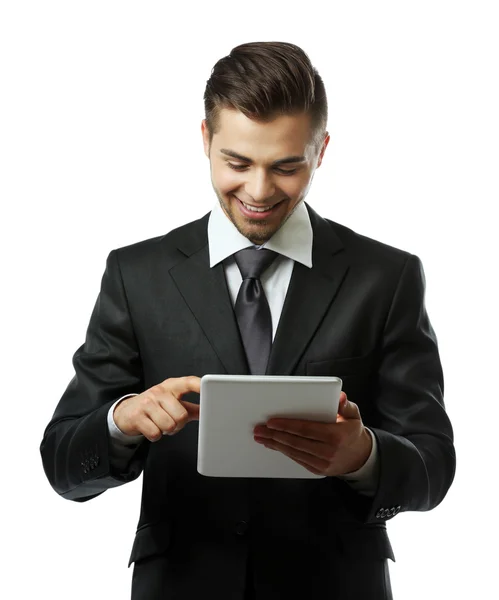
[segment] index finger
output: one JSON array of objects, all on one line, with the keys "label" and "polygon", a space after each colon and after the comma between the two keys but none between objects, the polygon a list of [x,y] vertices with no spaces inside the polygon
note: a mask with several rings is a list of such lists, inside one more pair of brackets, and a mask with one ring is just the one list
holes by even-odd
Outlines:
[{"label": "index finger", "polygon": [[196,376],[184,376],[186,377],[174,378],[170,379],[169,389],[171,392],[177,399],[184,394],[191,392],[200,393],[200,385],[201,379]]}]

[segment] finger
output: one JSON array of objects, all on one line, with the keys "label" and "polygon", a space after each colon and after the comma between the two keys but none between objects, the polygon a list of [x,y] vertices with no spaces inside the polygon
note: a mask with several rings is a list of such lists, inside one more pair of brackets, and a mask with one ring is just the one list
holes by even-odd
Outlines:
[{"label": "finger", "polygon": [[320,459],[322,458],[303,452],[297,449],[280,443],[274,440],[265,440],[266,447],[280,452],[289,458],[296,461],[300,461],[309,468],[313,468],[319,471],[323,471],[327,469],[329,465],[329,461]]},{"label": "finger", "polygon": [[187,418],[183,421],[176,419],[176,427],[171,431],[162,433],[172,435],[176,433],[184,427],[185,427],[187,423],[194,421],[199,421],[199,405],[185,401],[179,401],[186,409],[188,414]]},{"label": "finger", "polygon": [[151,423],[158,428],[161,433],[170,433],[177,429],[181,428],[188,422],[189,416],[189,412],[182,404],[169,390],[165,390],[163,386],[155,386],[149,390],[149,393],[142,398],[139,408],[139,415],[141,421],[140,425],[144,428],[143,434],[147,436],[151,434],[155,437]]},{"label": "finger", "polygon": [[[199,404],[181,400],[183,395],[190,392],[200,393],[200,378],[195,376],[187,376],[185,377],[168,379],[164,384],[159,386],[161,390],[158,400],[163,409],[175,423],[175,427],[177,430],[182,427],[188,422],[195,420],[199,420]],[[160,421],[156,423],[160,426],[163,424],[167,433],[171,431],[171,427],[168,421],[165,422],[161,414],[155,411],[156,416]]]},{"label": "finger", "polygon": [[196,376],[184,376],[186,377],[174,378],[166,380],[169,391],[178,399],[183,395],[189,392],[200,393],[200,385],[201,379]]},{"label": "finger", "polygon": [[[155,428],[151,427],[151,422],[157,429],[163,435],[171,433],[186,422],[187,416],[187,412],[176,399],[172,398],[172,401],[176,403],[181,409],[168,408],[168,399],[160,398],[157,402],[153,402],[144,407],[144,416],[147,421],[143,426],[151,430]],[[171,413],[176,414],[175,418]]]},{"label": "finger", "polygon": [[293,456],[297,456],[303,458],[306,456],[310,456],[316,459],[318,458],[327,461],[331,459],[332,449],[329,441],[328,445],[323,442],[306,438],[282,431],[272,431],[272,438],[264,438],[264,443],[271,443],[275,447],[281,451],[289,452],[293,452]]},{"label": "finger", "polygon": [[338,412],[338,421],[344,421],[350,419],[360,419],[360,412],[357,404],[346,399],[344,402],[339,405]]},{"label": "finger", "polygon": [[186,401],[181,401],[181,403],[186,409],[188,413],[188,417],[187,421],[190,422],[195,420],[199,420],[200,408],[199,404],[193,403]]},{"label": "finger", "polygon": [[[158,427],[157,423],[151,418],[147,414],[143,413],[136,427],[150,442],[155,442],[162,438],[163,433],[162,427]],[[173,424],[175,422],[171,421]]]},{"label": "finger", "polygon": [[143,435],[150,441],[155,441],[161,437],[162,431],[161,426],[162,420],[166,420],[165,429],[169,429],[176,424],[160,405],[159,401],[164,393],[160,386],[155,386],[144,393],[134,397],[131,401],[126,415],[126,419],[132,427]]},{"label": "finger", "polygon": [[281,431],[312,440],[323,442],[330,440],[331,434],[331,426],[335,423],[328,423],[299,419],[275,419],[273,418],[266,422],[267,427],[273,431]]},{"label": "finger", "polygon": [[[178,400],[172,396],[168,398],[160,398],[159,402],[164,413],[165,413],[175,422],[175,431],[183,427],[188,423],[192,421],[199,420],[199,404],[186,401]],[[158,419],[164,419],[164,414],[157,413]]]},{"label": "finger", "polygon": [[187,410],[188,414],[187,418],[187,422],[195,420],[199,420],[199,403],[195,403],[187,401],[181,400],[182,396],[187,393],[192,392],[200,394],[200,385],[201,379],[196,376],[186,376],[175,381],[172,393],[183,407]]},{"label": "finger", "polygon": [[342,391],[340,395],[337,412],[337,417],[336,421],[341,422],[345,420],[342,416],[343,411],[348,400],[346,393]]}]

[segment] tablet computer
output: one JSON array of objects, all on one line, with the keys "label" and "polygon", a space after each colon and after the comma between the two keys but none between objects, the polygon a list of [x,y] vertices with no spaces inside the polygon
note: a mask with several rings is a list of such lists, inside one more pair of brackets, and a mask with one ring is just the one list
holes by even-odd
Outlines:
[{"label": "tablet computer", "polygon": [[216,477],[301,478],[315,479],[325,477],[313,473],[280,452],[265,447],[254,440],[253,429],[258,424],[264,424],[272,417],[292,418],[334,423],[337,415],[342,381],[336,377],[251,375],[227,375],[209,374],[201,378],[197,469],[201,475]]}]

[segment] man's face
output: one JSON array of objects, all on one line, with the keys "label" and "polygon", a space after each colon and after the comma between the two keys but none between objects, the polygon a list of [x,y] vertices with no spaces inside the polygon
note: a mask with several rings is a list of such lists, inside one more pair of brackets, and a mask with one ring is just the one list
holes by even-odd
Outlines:
[{"label": "man's face", "polygon": [[[222,109],[220,115],[220,131],[213,136],[211,148],[205,122],[201,121],[205,154],[210,160],[212,185],[223,210],[241,234],[257,245],[263,244],[281,227],[297,206],[307,195],[316,168],[320,166],[325,149],[330,140],[327,134],[318,153],[310,143],[310,116],[304,113],[296,116],[280,116],[268,123],[260,123],[247,118],[242,112],[232,109]],[[271,208],[262,213],[252,211],[243,204],[256,208]],[[289,162],[272,164],[290,157],[294,158]],[[235,152],[239,157],[227,155]]]}]

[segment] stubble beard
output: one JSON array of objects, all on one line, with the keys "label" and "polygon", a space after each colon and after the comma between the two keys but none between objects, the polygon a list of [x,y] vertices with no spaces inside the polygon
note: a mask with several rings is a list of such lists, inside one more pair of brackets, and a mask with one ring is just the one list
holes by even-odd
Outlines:
[{"label": "stubble beard", "polygon": [[231,221],[239,232],[253,243],[257,245],[261,245],[268,241],[287,221],[304,199],[299,200],[293,208],[282,220],[276,227],[269,225],[269,220],[257,220],[247,219],[246,221],[249,225],[254,224],[258,226],[258,230],[253,231],[249,231],[242,228],[233,214],[235,209],[232,208],[232,204],[226,205],[219,193],[216,193],[220,205],[223,211]]},{"label": "stubble beard", "polygon": [[246,219],[246,223],[250,226],[254,224],[258,227],[258,229],[250,229],[243,228],[235,217],[234,213],[237,208],[234,209],[230,203],[228,207],[217,192],[217,196],[222,209],[234,225],[239,232],[253,243],[257,245],[261,245],[270,239],[280,226],[276,230],[274,227],[270,226],[268,220],[258,220]]}]

